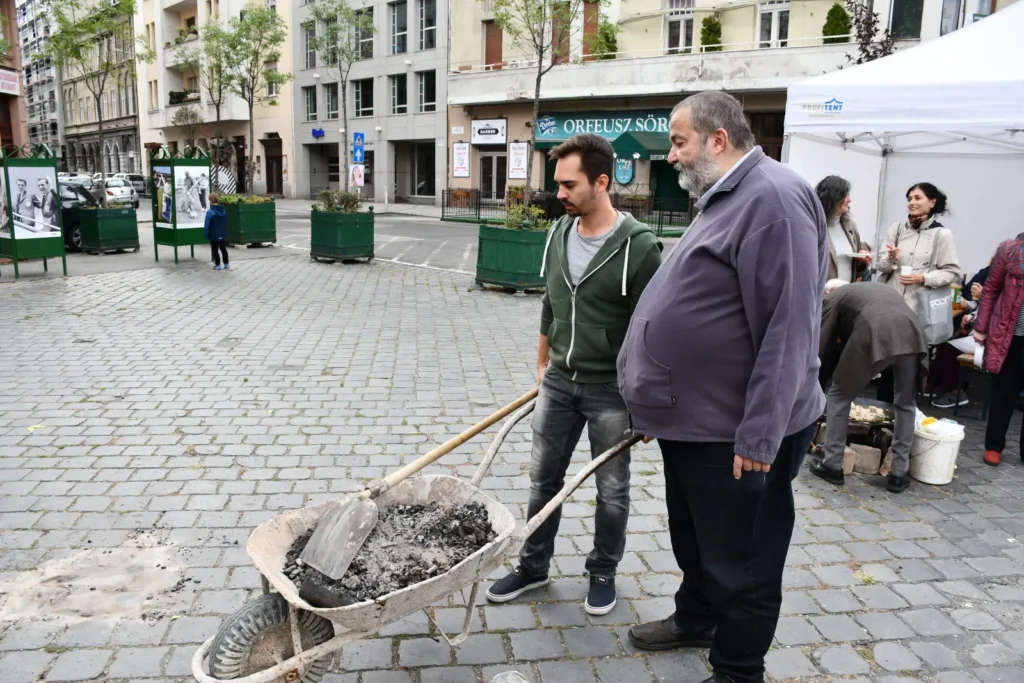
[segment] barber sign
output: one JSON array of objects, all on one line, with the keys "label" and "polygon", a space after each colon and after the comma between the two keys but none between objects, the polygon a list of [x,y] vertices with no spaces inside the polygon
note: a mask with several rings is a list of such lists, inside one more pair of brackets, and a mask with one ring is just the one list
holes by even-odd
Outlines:
[{"label": "barber sign", "polygon": [[484,120],[473,120],[471,123],[471,143],[474,145],[505,145],[507,141],[507,119],[488,119]]}]

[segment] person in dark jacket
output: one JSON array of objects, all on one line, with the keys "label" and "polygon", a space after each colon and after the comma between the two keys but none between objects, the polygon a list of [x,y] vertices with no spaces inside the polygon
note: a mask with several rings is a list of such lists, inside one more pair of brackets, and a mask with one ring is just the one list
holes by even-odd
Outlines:
[{"label": "person in dark jacket", "polygon": [[813,474],[835,485],[844,484],[843,465],[851,403],[870,382],[872,377],[889,368],[893,369],[895,397],[895,422],[892,446],[893,462],[887,485],[889,492],[900,493],[909,487],[909,457],[914,435],[916,408],[915,400],[917,372],[927,353],[927,344],[917,315],[909,309],[901,295],[885,283],[867,282],[842,286],[827,294],[823,303],[819,358],[830,359],[841,342],[843,347],[830,378],[826,406],[827,433],[823,459],[809,468]]},{"label": "person in dark jacket", "polygon": [[[218,193],[211,193],[210,198],[210,206],[206,215],[204,224],[205,238],[209,240],[211,245],[212,258],[215,264],[214,270],[229,269],[229,259],[226,244],[226,234],[227,228],[226,211],[219,203],[219,197]],[[223,267],[221,263],[221,255],[223,259]]]},{"label": "person in dark jacket", "polygon": [[783,571],[795,518],[792,482],[803,462],[825,403],[818,381],[818,333],[829,251],[823,208],[812,187],[791,168],[772,160],[757,146],[738,100],[724,92],[695,93],[677,105],[670,118],[671,150],[668,161],[676,165],[681,185],[697,197],[698,214],[684,239],[670,253],[638,302],[618,360],[620,386],[636,432],[658,440],[664,459],[668,518],[673,552],[683,574],[672,617],[630,628],[629,637],[634,646],[648,650],[710,646],[711,682],[763,683],[765,656],[771,646],[780,613]]},{"label": "person in dark jacket", "polygon": [[[528,518],[535,516],[559,491],[584,426],[595,458],[621,441],[629,428],[629,417],[616,380],[616,357],[641,294],[661,262],[661,243],[649,227],[612,207],[608,191],[613,174],[614,152],[609,142],[600,136],[589,134],[575,136],[551,151],[550,156],[557,161],[555,179],[559,186],[558,196],[569,213],[550,228],[540,270],[547,283],[542,305],[537,367],[540,390],[533,419],[533,442]],[[624,553],[629,507],[630,457],[626,451],[596,471],[597,504],[594,522],[594,546],[585,564],[591,585],[583,608],[591,615],[607,614],[616,606],[615,573]],[[518,568],[489,587],[486,598],[493,602],[509,602],[528,590],[546,585],[560,518],[558,510],[522,546]]]},{"label": "person in dark jacket", "polygon": [[[946,409],[969,404],[967,394],[970,382],[970,374],[961,377],[959,362],[960,351],[947,342],[937,348],[934,361],[934,373],[936,377],[936,385],[941,393],[932,400],[931,404],[936,407]],[[969,281],[962,287],[962,299],[967,309],[954,316],[954,334],[953,339],[962,338],[972,333],[985,282],[991,267],[991,263],[983,268]]]}]

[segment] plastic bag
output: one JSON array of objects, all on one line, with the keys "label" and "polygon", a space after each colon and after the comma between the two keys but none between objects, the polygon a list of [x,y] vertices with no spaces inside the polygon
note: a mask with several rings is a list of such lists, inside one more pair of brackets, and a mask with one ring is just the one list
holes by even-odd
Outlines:
[{"label": "plastic bag", "polygon": [[491,683],[529,683],[529,680],[517,671],[511,671],[505,672],[499,674],[492,679]]}]

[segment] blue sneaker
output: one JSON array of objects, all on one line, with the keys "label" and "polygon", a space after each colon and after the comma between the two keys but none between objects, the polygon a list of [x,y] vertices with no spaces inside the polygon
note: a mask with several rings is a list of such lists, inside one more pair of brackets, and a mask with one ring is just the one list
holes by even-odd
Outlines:
[{"label": "blue sneaker", "polygon": [[219,264],[218,264],[214,266],[214,270],[222,270],[222,266]]},{"label": "blue sneaker", "polygon": [[229,264],[225,263],[223,266],[223,269],[226,270],[230,269],[230,268]]},{"label": "blue sneaker", "polygon": [[529,590],[547,585],[549,581],[548,575],[536,576],[527,573],[521,567],[517,567],[513,572],[493,584],[486,592],[486,597],[490,602],[503,603],[513,600]]},{"label": "blue sneaker", "polygon": [[588,614],[596,616],[606,615],[613,610],[617,602],[614,577],[592,576],[590,580],[590,586],[588,596],[584,604],[584,609]]}]

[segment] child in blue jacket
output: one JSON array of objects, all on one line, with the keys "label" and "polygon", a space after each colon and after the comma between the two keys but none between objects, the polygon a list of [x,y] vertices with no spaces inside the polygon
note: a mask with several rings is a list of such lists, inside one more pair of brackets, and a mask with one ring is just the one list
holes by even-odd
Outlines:
[{"label": "child in blue jacket", "polygon": [[[227,225],[225,209],[219,203],[219,197],[218,193],[211,193],[210,198],[210,204],[205,219],[205,238],[209,240],[211,245],[212,258],[215,264],[214,270],[229,269],[229,260],[226,245],[226,231]],[[221,255],[223,259],[223,268],[221,264]]]}]

